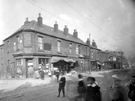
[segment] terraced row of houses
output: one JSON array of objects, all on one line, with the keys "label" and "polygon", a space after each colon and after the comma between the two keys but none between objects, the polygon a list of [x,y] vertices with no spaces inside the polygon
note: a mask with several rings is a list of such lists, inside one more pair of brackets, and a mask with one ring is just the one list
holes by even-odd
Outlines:
[{"label": "terraced row of houses", "polygon": [[[54,67],[58,67],[62,69],[64,68],[65,70],[69,68],[69,67],[73,67],[78,71],[89,71],[96,66],[97,62],[97,61],[104,65],[104,66],[108,64],[114,56],[117,58],[119,58],[113,54],[112,56],[109,56],[110,52],[99,50],[96,45],[96,42],[93,41],[91,45],[90,42],[89,37],[85,42],[81,40],[78,36],[78,34],[77,30],[73,30],[73,34],[70,34],[66,25],[65,26],[63,30],[64,31],[59,30],[57,22],[55,22],[54,27],[51,27],[43,24],[43,19],[39,13],[39,18],[38,16],[37,21],[33,20],[29,22],[27,17],[25,22],[23,26],[11,35],[5,39],[4,38],[3,43],[4,44],[0,45],[0,74],[3,75],[9,75],[14,78],[16,75],[19,68],[22,72],[22,76],[26,78],[28,77],[28,70],[29,66],[33,66],[34,70],[38,69],[41,65],[48,69],[53,70]],[[59,61],[65,61],[60,64],[54,64]]]}]

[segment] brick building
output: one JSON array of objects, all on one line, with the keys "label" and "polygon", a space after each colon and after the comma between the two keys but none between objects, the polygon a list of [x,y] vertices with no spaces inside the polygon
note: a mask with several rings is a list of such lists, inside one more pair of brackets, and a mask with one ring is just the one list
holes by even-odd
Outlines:
[{"label": "brick building", "polygon": [[4,44],[0,45],[0,75],[3,75],[5,71],[3,67],[4,63]]},{"label": "brick building", "polygon": [[53,63],[60,60],[63,60],[67,62],[74,62],[78,64],[77,66],[76,64],[76,70],[81,71],[85,71],[89,69],[89,45],[84,42],[80,39],[78,37],[78,32],[74,29],[73,35],[69,34],[67,26],[66,25],[63,31],[62,31],[58,29],[58,25],[56,21],[53,28],[43,24],[43,19],[39,13],[39,17],[37,18],[37,22],[33,20],[34,21],[28,21],[28,17],[25,22],[23,26],[10,36],[8,37],[4,40],[4,44],[0,46],[1,49],[0,52],[5,56],[0,58],[2,60],[1,63],[1,69],[4,68],[6,73],[10,75],[14,78],[19,67],[22,72],[24,77],[28,77],[28,68],[31,64],[36,70],[41,64],[44,64],[45,68],[51,68],[53,67]]}]

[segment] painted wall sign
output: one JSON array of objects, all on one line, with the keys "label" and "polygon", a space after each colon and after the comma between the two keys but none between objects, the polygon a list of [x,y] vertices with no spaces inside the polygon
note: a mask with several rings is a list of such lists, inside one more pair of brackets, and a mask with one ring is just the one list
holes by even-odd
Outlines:
[{"label": "painted wall sign", "polygon": [[31,38],[31,34],[29,33],[25,33],[24,36],[24,46],[31,46],[32,45]]}]

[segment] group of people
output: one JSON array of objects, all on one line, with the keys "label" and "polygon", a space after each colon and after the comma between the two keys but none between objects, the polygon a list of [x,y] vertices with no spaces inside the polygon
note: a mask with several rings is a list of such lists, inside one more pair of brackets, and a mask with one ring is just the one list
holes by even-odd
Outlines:
[{"label": "group of people", "polygon": [[[95,78],[90,76],[88,78],[87,76],[86,82],[84,82],[83,75],[79,74],[78,77],[79,80],[78,81],[77,89],[79,96],[78,95],[75,99],[75,101],[78,101],[78,99],[81,99],[81,101],[100,101],[102,100],[102,96],[101,93],[100,88]],[[123,86],[121,84],[121,80],[119,78],[115,77],[114,76],[114,80],[112,84],[109,88],[109,92],[108,93],[111,101],[128,101],[126,100],[125,99],[126,96],[124,94]],[[135,101],[135,76],[132,76],[132,79],[128,82],[127,87],[129,88],[128,95],[128,96],[131,101]],[[60,97],[61,90],[63,93],[63,97],[65,97],[65,88],[66,78],[64,77],[64,73],[62,72],[60,80],[58,80],[59,84],[58,92],[58,96],[56,97]]]},{"label": "group of people", "polygon": [[90,76],[88,77],[87,78],[86,83],[84,83],[83,77],[80,73],[78,76],[79,80],[78,83],[77,90],[79,94],[79,96],[75,98],[79,99],[78,98],[82,100],[83,101],[101,101],[101,95],[100,88],[97,83],[95,78]]}]

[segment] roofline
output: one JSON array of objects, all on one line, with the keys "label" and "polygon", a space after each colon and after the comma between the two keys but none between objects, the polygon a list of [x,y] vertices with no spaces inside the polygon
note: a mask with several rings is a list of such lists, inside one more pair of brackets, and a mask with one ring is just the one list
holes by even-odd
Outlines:
[{"label": "roofline", "polygon": [[[57,38],[68,41],[76,43],[87,46],[89,45],[77,42],[70,40],[62,38],[55,36],[44,33],[43,33],[39,31],[36,31],[31,29],[27,30],[29,29],[25,30],[22,30],[22,32],[25,32],[30,31],[38,33],[49,36]],[[85,42],[84,41],[84,43],[85,43]]]},{"label": "roofline", "polygon": [[3,44],[1,44],[0,47],[5,45]]},{"label": "roofline", "polygon": [[102,50],[92,46],[89,46],[93,49],[97,49],[96,50],[102,51]]},{"label": "roofline", "polygon": [[14,36],[19,33],[23,31],[24,30],[19,30],[21,31],[18,31],[9,36],[2,41],[5,41],[12,37],[13,36]]}]

